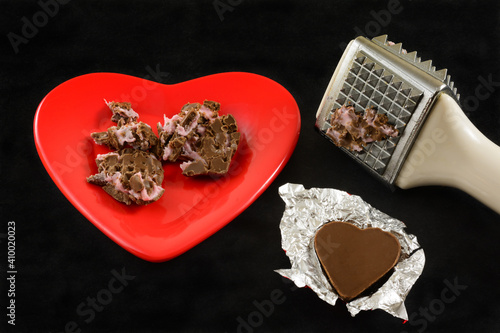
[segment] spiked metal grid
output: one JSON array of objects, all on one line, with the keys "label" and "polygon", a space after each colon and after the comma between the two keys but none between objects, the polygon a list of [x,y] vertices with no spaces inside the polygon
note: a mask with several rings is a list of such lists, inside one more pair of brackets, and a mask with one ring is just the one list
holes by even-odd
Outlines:
[{"label": "spiked metal grid", "polygon": [[395,43],[388,41],[388,35],[382,35],[372,39],[372,42],[382,47],[392,53],[407,61],[409,63],[426,72],[435,78],[447,85],[450,89],[455,95],[456,99],[459,100],[459,95],[453,81],[451,81],[451,76],[447,74],[447,69],[445,68],[438,70],[432,64],[432,60],[422,61],[421,57],[418,57],[416,51],[409,52],[402,47],[402,43]]},{"label": "spiked metal grid", "polygon": [[415,52],[407,52],[400,43],[396,44],[388,41],[387,34],[370,40],[364,37],[358,37],[349,43],[332,77],[316,114],[316,128],[327,138],[326,131],[331,127],[330,120],[333,111],[345,104],[352,104],[357,111],[363,112],[367,107],[374,107],[378,112],[386,114],[390,123],[398,129],[400,134],[396,137],[369,144],[359,153],[340,148],[359,162],[377,177],[392,187],[421,128],[434,103],[442,92],[454,97],[458,103],[459,96],[446,69],[436,70],[431,61],[422,61]]},{"label": "spiked metal grid", "polygon": [[329,123],[333,111],[343,105],[353,105],[357,111],[363,112],[366,108],[373,107],[379,112],[387,115],[389,123],[394,125],[401,135],[397,137],[388,139],[378,142],[374,142],[367,145],[362,152],[350,152],[359,160],[381,175],[385,170],[399,139],[422,96],[422,91],[401,79],[396,75],[378,64],[361,51],[356,56],[331,111],[327,116],[326,122]]}]

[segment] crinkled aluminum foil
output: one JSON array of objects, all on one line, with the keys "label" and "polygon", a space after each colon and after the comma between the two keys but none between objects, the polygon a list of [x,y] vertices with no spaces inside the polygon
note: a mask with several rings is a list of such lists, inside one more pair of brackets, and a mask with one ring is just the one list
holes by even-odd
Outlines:
[{"label": "crinkled aluminum foil", "polygon": [[302,185],[294,184],[285,184],[279,188],[280,195],[285,202],[286,206],[280,225],[282,237],[282,247],[291,261],[291,268],[275,270],[281,275],[292,280],[299,287],[309,287],[323,300],[332,305],[336,303],[338,296],[332,287],[328,279],[323,273],[322,268],[314,248],[314,236],[319,227],[330,221],[343,221],[350,222],[361,228],[372,227],[379,228],[395,235],[401,244],[401,257],[388,281],[372,295],[358,298],[346,303],[349,313],[354,316],[363,310],[381,309],[401,319],[408,320],[404,301],[411,288],[421,274],[425,263],[425,256],[415,236],[405,232],[405,224],[375,209],[359,197],[339,190],[324,188],[313,188],[306,190]]}]

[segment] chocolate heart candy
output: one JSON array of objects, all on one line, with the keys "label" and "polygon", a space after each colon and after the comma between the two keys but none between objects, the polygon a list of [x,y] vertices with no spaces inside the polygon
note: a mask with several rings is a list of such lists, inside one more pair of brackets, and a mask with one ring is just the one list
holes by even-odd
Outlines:
[{"label": "chocolate heart candy", "polygon": [[378,228],[371,228],[361,229],[348,222],[331,222],[322,226],[315,235],[315,249],[322,266],[335,290],[343,300],[349,301],[360,295],[379,280],[395,266],[400,256],[401,248],[399,242],[395,236]]}]

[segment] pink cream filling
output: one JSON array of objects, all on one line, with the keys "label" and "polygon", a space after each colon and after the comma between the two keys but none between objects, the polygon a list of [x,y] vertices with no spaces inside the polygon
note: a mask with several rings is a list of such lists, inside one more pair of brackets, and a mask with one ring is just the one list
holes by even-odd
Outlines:
[{"label": "pink cream filling", "polygon": [[123,146],[125,142],[133,142],[136,140],[133,134],[133,130],[137,129],[138,124],[134,123],[132,124],[127,124],[118,129],[115,130],[115,133],[120,144],[121,145]]},{"label": "pink cream filling", "polygon": [[208,108],[204,105],[202,105],[199,110],[199,111],[205,118],[210,119],[213,117],[214,113],[213,111]]},{"label": "pink cream filling", "polygon": [[[357,120],[358,117],[352,108],[348,108],[343,106],[337,112],[338,117],[337,118],[338,122],[343,126],[351,133],[357,129],[359,129],[352,123]],[[376,124],[376,122],[378,115],[374,110],[367,110],[365,114],[364,119],[368,125],[374,128],[378,128],[384,134],[390,137],[394,137],[398,135],[398,131],[392,128],[388,125],[384,125]],[[363,127],[359,128],[360,132],[361,136],[366,143],[370,143],[375,140],[367,135],[367,129]],[[334,130],[330,129],[327,132],[332,138],[338,142],[340,142],[341,138],[341,134]],[[361,151],[362,147],[358,145],[353,146],[353,150],[357,151]]]},{"label": "pink cream filling", "polygon": [[[152,182],[153,186],[153,190],[150,195],[149,193],[148,195],[147,190],[148,189],[144,188],[139,192],[133,191],[135,190],[131,190],[128,192],[136,198],[145,201],[149,201],[153,200],[164,191],[163,190],[162,188],[152,181],[151,177],[148,176],[147,179],[148,181]],[[142,175],[139,173],[134,174],[137,175],[143,182]]]},{"label": "pink cream filling", "polygon": [[[179,124],[183,117],[182,115],[177,114],[170,118],[164,115],[164,125],[159,124],[168,135],[172,135],[174,132],[181,136],[185,137],[189,135],[189,133],[195,129],[201,135],[205,134],[206,128],[198,123],[200,116],[205,117],[211,124],[215,119],[214,117],[216,113],[208,108],[203,104],[197,112],[196,116],[187,128],[185,128]],[[202,160],[201,156],[191,148],[191,142],[186,142],[183,147],[183,154],[188,158],[194,160]],[[167,145],[164,149],[162,159],[166,161],[174,150]],[[180,165],[181,169],[183,170],[193,161],[187,161]]]},{"label": "pink cream filling", "polygon": [[192,150],[190,145],[189,142],[186,142],[183,147],[185,154],[188,158],[190,158],[194,160],[199,160],[203,158],[196,152]]},{"label": "pink cream filling", "polygon": [[[397,130],[394,129],[387,125],[383,125],[378,127],[385,135],[392,137],[396,136],[398,134]],[[366,121],[369,125],[373,127],[377,127],[377,126],[375,123],[376,115],[373,117],[366,117]]]},{"label": "pink cream filling", "polygon": [[176,129],[178,134],[182,136],[186,136],[198,125],[199,113],[197,112],[196,116],[188,127],[189,128],[185,128],[178,124],[177,125]]},{"label": "pink cream filling", "polygon": [[[163,131],[167,133],[169,135],[173,134],[176,128],[177,122],[183,118],[177,114],[178,115],[175,115],[171,118],[166,117],[166,115],[164,115],[164,124],[162,127]],[[160,126],[162,125],[160,124],[159,124]]]},{"label": "pink cream filling", "polygon": [[105,158],[109,156],[113,156],[113,155],[117,157],[119,159],[120,159],[120,155],[118,153],[114,152],[108,152],[110,153],[102,154],[98,154],[96,158],[96,160],[101,161],[105,159]]},{"label": "pink cream filling", "polygon": [[187,161],[180,164],[180,166],[181,170],[184,171],[189,165],[193,163],[192,161]]},{"label": "pink cream filling", "polygon": [[128,191],[124,188],[122,183],[120,179],[121,177],[121,173],[119,172],[117,172],[112,175],[106,175],[106,176],[105,180],[110,183],[114,185],[117,190],[124,193],[128,193]]},{"label": "pink cream filling", "polygon": [[167,145],[164,149],[163,157],[161,157],[165,160],[167,160],[171,154],[172,153],[172,149],[171,147]]},{"label": "pink cream filling", "polygon": [[[131,189],[129,190],[125,189],[121,181],[121,172],[117,172],[112,175],[107,175],[105,179],[108,182],[114,185],[117,190],[123,193],[131,195],[138,199],[145,201],[150,201],[155,199],[159,195],[163,192],[163,188],[160,186],[158,186],[148,175],[147,180],[153,184],[153,191],[149,195],[144,187],[139,193]],[[140,173],[136,173],[137,176],[143,181],[142,176]]]},{"label": "pink cream filling", "polygon": [[340,111],[340,123],[345,127],[351,127],[354,120],[357,119],[357,116],[352,109],[345,108],[341,108]]},{"label": "pink cream filling", "polygon": [[[132,109],[132,108],[129,110],[119,107],[118,108],[122,114],[123,113],[126,117],[133,118],[139,118],[139,114]],[[111,106],[112,102],[107,102],[104,98],[104,100],[107,105],[111,110]]]}]

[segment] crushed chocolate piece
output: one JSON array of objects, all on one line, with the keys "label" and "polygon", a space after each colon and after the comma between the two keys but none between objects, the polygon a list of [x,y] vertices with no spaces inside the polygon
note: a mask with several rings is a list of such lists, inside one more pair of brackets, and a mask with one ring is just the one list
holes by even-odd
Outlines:
[{"label": "crushed chocolate piece", "polygon": [[240,135],[236,121],[232,115],[219,116],[220,103],[212,101],[204,101],[204,103],[188,103],[182,107],[180,113],[169,119],[164,115],[165,125],[157,124],[159,139],[154,133],[149,125],[138,121],[139,115],[133,110],[129,102],[106,102],[113,113],[111,120],[118,124],[102,132],[90,133],[96,144],[104,145],[116,151],[97,156],[98,173],[87,178],[87,182],[100,186],[115,199],[128,205],[133,202],[142,205],[156,201],[162,196],[164,189],[160,187],[163,180],[163,170],[161,161],[184,161],[180,166],[184,175],[188,176],[209,175],[223,175],[227,173],[232,159],[237,149],[240,139]]},{"label": "crushed chocolate piece", "polygon": [[343,105],[341,108],[334,110],[329,121],[331,126],[325,133],[331,138],[335,145],[346,148],[352,151],[360,152],[367,143],[384,140],[388,137],[396,137],[399,133],[397,129],[392,125],[387,123],[388,119],[385,114],[377,113],[376,109],[370,108],[366,109],[364,113],[356,112],[354,106],[350,106]]},{"label": "crushed chocolate piece", "polygon": [[147,123],[133,121],[125,122],[124,118],[120,118],[118,122],[117,126],[113,126],[104,132],[97,132],[91,133],[91,136],[97,144],[105,145],[111,149],[119,150],[129,146],[135,149],[147,151],[154,148],[158,143],[158,138]]},{"label": "crushed chocolate piece", "polygon": [[87,182],[100,186],[110,195],[118,201],[129,205],[133,202],[139,205],[146,205],[159,199],[165,191],[161,186],[163,179],[163,168],[161,163],[152,153],[130,148],[117,151],[98,155],[96,159],[96,163],[98,167],[98,173],[87,178]]},{"label": "crushed chocolate piece", "polygon": [[371,228],[361,229],[351,223],[334,221],[324,224],[316,233],[314,240],[315,251],[330,282],[341,298],[347,302],[361,295],[385,276],[398,262],[401,252],[401,246],[398,240],[394,235],[379,228]]},{"label": "crushed chocolate piece", "polygon": [[164,125],[158,123],[159,143],[158,156],[163,160],[173,162],[178,160],[185,161],[180,166],[185,176],[211,175],[223,175],[227,173],[232,159],[237,149],[240,139],[240,133],[235,118],[231,115],[219,116],[220,103],[212,101],[204,101],[204,103],[188,103],[182,107],[180,113],[170,118],[164,117]]},{"label": "crushed chocolate piece", "polygon": [[121,118],[126,122],[136,122],[139,117],[138,113],[133,110],[131,106],[131,103],[127,102],[115,102],[113,101],[109,102],[105,101],[108,106],[113,114],[111,118],[112,121],[118,123]]}]

